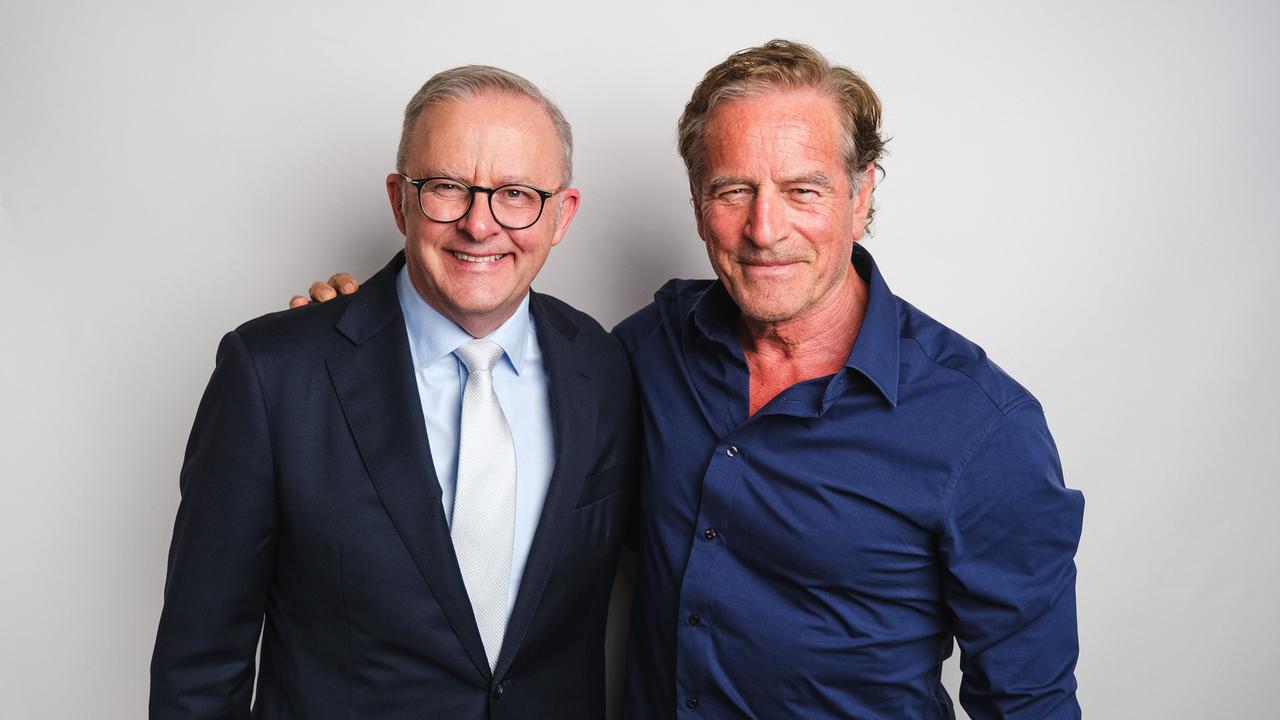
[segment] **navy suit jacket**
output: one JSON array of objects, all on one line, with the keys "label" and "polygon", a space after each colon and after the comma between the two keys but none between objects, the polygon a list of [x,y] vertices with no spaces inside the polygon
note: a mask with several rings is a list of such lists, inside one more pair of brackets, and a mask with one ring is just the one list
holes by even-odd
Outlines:
[{"label": "navy suit jacket", "polygon": [[[530,306],[550,381],[556,462],[496,670],[491,673],[456,560],[441,501],[394,279],[404,260],[401,253],[357,293],[317,306],[263,316],[225,336],[194,424],[181,475],[182,495],[169,556],[164,605],[151,668],[151,718],[377,719],[600,718],[604,711],[603,632],[620,544],[626,535],[637,474],[637,409],[630,365],[620,345],[589,317],[548,296],[532,293]],[[254,656],[261,632],[261,656],[254,707]]]}]

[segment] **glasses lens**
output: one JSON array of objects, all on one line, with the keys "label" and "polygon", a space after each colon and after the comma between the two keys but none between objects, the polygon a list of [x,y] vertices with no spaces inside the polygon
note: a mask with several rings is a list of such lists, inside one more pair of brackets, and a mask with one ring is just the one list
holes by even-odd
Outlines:
[{"label": "glasses lens", "polygon": [[495,189],[492,195],[491,207],[497,222],[509,228],[520,229],[532,225],[539,218],[543,204],[543,199],[534,188],[522,185],[505,185]]},{"label": "glasses lens", "polygon": [[427,217],[438,222],[452,222],[459,219],[467,212],[471,197],[470,191],[465,185],[446,179],[431,179],[420,188],[419,195],[422,210]]}]

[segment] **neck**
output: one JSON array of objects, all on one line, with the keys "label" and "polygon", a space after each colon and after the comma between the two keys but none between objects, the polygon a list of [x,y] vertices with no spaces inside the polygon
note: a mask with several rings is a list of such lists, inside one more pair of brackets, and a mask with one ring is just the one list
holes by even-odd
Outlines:
[{"label": "neck", "polygon": [[510,318],[510,314],[503,318],[495,320],[491,318],[454,317],[448,314],[444,314],[473,338],[484,338],[496,331],[506,320]]},{"label": "neck", "polygon": [[778,394],[795,383],[837,373],[846,362],[860,329],[867,305],[868,288],[851,266],[849,271],[833,290],[800,316],[779,322],[762,321],[742,316],[736,329],[736,336],[747,362],[750,374],[750,412],[754,414]]}]

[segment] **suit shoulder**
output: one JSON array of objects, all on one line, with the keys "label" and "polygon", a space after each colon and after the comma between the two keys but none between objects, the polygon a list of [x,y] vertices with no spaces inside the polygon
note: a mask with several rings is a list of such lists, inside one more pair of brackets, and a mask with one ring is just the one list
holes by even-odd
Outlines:
[{"label": "suit shoulder", "polygon": [[554,325],[560,325],[562,330],[572,329],[571,335],[578,351],[591,354],[597,361],[602,360],[614,363],[620,362],[627,363],[625,354],[617,340],[609,333],[590,315],[553,296],[537,293],[535,306],[535,322],[548,322]]},{"label": "suit shoulder", "polygon": [[324,303],[313,303],[303,307],[272,312],[247,321],[235,329],[249,351],[255,356],[288,353],[304,353],[333,342],[342,337],[334,328],[355,296],[342,296]]},{"label": "suit shoulder", "polygon": [[983,348],[900,298],[904,359],[915,358],[920,364],[919,370],[931,370],[951,375],[953,381],[970,385],[1002,415],[1028,402],[1039,405],[1033,395],[988,357]]},{"label": "suit shoulder", "polygon": [[536,300],[535,309],[550,310],[558,313],[575,326],[578,331],[594,334],[607,334],[599,322],[589,315],[557,297],[543,293],[536,293]]}]

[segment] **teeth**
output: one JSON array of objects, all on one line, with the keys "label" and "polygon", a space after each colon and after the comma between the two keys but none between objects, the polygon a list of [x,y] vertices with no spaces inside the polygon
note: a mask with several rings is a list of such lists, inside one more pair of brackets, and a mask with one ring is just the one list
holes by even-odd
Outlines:
[{"label": "teeth", "polygon": [[485,263],[498,261],[505,257],[505,254],[492,255],[486,256],[474,256],[455,251],[452,254],[457,258],[464,261],[476,263]]}]

